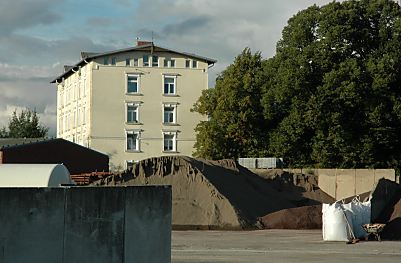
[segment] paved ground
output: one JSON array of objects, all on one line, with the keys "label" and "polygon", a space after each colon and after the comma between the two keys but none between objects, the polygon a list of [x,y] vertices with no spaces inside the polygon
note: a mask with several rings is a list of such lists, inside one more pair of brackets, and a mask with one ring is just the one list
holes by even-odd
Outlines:
[{"label": "paved ground", "polygon": [[172,262],[175,263],[223,263],[243,263],[290,262],[353,262],[374,263],[400,262],[401,258],[401,242],[392,242],[388,241],[378,242],[374,241],[362,242],[352,245],[348,245],[343,242],[322,242],[321,231],[279,230],[264,230],[261,231],[173,231],[172,236]]}]

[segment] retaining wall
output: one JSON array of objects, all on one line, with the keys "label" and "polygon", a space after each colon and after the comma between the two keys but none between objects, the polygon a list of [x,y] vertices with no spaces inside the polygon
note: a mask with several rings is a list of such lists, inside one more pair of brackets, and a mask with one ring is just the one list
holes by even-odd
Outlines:
[{"label": "retaining wall", "polygon": [[77,187],[55,188],[0,188],[0,262],[5,263],[33,262],[52,263],[58,262],[62,263],[87,262],[105,263],[116,262],[143,262],[160,263],[171,262],[171,186],[137,186],[135,187]]},{"label": "retaining wall", "polygon": [[318,176],[319,187],[325,192],[333,197],[337,200],[340,200],[352,196],[360,194],[371,191],[380,179],[383,178],[388,179],[392,181],[396,181],[395,173],[395,169],[316,169],[315,172]]}]

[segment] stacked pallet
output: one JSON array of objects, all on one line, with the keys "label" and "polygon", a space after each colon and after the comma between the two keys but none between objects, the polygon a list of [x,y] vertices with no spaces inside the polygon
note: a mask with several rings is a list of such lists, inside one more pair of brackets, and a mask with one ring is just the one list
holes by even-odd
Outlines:
[{"label": "stacked pallet", "polygon": [[83,186],[88,185],[96,181],[112,175],[112,173],[110,172],[91,172],[93,173],[88,173],[73,175],[71,175],[71,179],[78,185]]}]

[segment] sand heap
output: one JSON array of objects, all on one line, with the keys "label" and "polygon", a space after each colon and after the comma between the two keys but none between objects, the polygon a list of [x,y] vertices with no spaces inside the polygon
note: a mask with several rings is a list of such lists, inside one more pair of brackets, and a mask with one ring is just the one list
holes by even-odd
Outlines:
[{"label": "sand heap", "polygon": [[320,190],[313,187],[307,191],[304,187],[292,186],[277,182],[277,180],[265,179],[253,173],[231,160],[211,161],[180,156],[171,156],[147,159],[135,164],[131,173],[113,175],[96,182],[95,185],[172,185],[173,197],[173,226],[176,230],[180,228],[189,229],[193,228],[206,229],[234,229],[254,227],[258,224],[257,218],[283,209],[296,207],[304,205],[313,205],[322,203],[322,198],[332,198],[320,192],[315,192]]}]

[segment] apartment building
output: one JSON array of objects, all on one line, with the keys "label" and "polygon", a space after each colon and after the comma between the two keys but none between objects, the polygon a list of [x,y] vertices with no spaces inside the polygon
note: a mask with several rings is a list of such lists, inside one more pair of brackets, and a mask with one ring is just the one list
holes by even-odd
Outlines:
[{"label": "apartment building", "polygon": [[166,155],[186,155],[191,156],[194,150],[195,136],[194,130],[197,124],[206,118],[198,114],[190,111],[203,90],[208,88],[208,70],[216,61],[212,59],[193,54],[173,50],[157,46],[150,42],[138,42],[136,46],[124,49],[101,53],[81,52],[81,60],[73,66],[64,66],[64,72],[50,83],[57,84],[57,137],[65,139],[107,154],[110,159],[110,168],[114,170],[125,169],[136,161],[150,157]]}]

